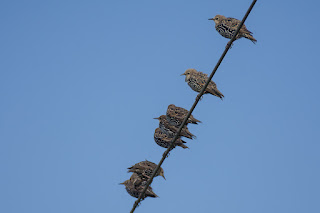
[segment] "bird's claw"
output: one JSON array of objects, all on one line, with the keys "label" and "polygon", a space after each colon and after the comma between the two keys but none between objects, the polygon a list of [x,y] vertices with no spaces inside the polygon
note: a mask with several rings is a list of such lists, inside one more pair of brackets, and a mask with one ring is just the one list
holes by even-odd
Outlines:
[{"label": "bird's claw", "polygon": [[229,41],[226,46],[225,48],[228,48],[229,45],[230,50],[232,48],[233,44],[234,43],[229,43],[232,41]]},{"label": "bird's claw", "polygon": [[199,93],[196,98],[196,100],[199,99],[199,101],[202,100],[203,96],[200,96],[199,98]]}]

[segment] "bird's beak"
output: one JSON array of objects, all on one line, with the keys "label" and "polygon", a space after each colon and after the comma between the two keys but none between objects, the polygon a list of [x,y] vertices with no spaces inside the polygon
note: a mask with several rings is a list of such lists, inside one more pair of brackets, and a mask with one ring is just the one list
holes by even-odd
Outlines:
[{"label": "bird's beak", "polygon": [[124,181],[123,183],[119,183],[119,185],[124,185]]},{"label": "bird's beak", "polygon": [[207,19],[210,20],[215,20],[213,18],[209,18],[211,19]]},{"label": "bird's beak", "polygon": [[160,175],[166,180],[165,176],[163,175],[165,174]]},{"label": "bird's beak", "polygon": [[158,118],[152,118],[155,119],[159,120],[159,116]]},{"label": "bird's beak", "polygon": [[185,75],[187,74],[184,73],[179,76]]}]

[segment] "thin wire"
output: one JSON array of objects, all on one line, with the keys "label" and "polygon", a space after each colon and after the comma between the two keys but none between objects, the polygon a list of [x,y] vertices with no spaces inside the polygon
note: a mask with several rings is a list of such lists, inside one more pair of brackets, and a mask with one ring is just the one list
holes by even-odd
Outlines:
[{"label": "thin wire", "polygon": [[224,58],[229,49],[236,37],[236,36],[240,30],[251,11],[255,4],[257,0],[253,0],[253,1],[250,6],[242,20],[236,31],[234,35],[231,39],[226,46],[224,51],[213,70],[208,79],[206,83],[200,92],[197,96],[195,101],[188,113],[186,117],[184,119],[177,132],[172,140],[170,145],[164,153],[163,152],[162,158],[153,172],[146,184],[142,192],[138,198],[135,202],[132,209],[131,209],[130,213],[133,213],[141,201],[142,197],[144,196],[147,189],[152,182],[155,175],[158,171],[162,164],[173,147],[174,146],[174,142],[176,141],[180,134],[182,129],[195,108],[208,85]]}]

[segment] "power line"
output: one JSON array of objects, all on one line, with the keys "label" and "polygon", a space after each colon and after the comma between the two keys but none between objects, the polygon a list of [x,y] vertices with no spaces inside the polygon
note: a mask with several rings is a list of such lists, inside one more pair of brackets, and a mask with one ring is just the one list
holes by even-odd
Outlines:
[{"label": "power line", "polygon": [[182,129],[195,108],[208,85],[224,58],[226,54],[230,48],[232,44],[240,30],[255,4],[257,0],[253,0],[253,1],[250,6],[243,18],[235,33],[231,39],[226,46],[226,47],[220,58],[217,63],[209,77],[206,83],[200,92],[197,96],[195,101],[188,113],[186,117],[184,119],[177,132],[172,140],[170,145],[167,149],[163,154],[161,159],[156,168],[153,172],[146,184],[142,192],[138,198],[135,202],[132,209],[131,209],[130,213],[133,213],[141,201],[142,197],[144,196],[147,189],[152,182],[156,174],[169,153],[173,147],[175,142],[179,136],[181,132]]}]

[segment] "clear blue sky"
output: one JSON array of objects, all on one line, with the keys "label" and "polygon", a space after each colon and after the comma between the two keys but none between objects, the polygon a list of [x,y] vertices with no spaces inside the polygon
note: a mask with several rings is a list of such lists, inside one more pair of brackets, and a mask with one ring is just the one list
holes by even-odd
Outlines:
[{"label": "clear blue sky", "polygon": [[[211,72],[228,41],[215,31],[213,22],[207,19],[219,14],[241,19],[250,5],[251,0],[215,1],[190,1],[186,0],[168,1],[34,1],[1,1],[0,6],[0,96],[1,100],[0,109],[0,213],[93,213],[129,212],[135,200],[127,194],[123,186],[117,184],[131,177],[126,168],[135,163],[146,159],[158,163],[165,149],[157,146],[153,139],[154,129],[159,125],[153,118],[165,113],[167,106],[173,104],[189,109],[197,94],[189,88],[180,74],[190,67],[207,73]],[[152,186],[160,198],[146,199],[136,211],[140,213],[186,212],[247,213],[319,213],[320,188],[319,153],[320,148],[319,53],[319,3],[314,1],[258,1],[245,24],[258,41],[256,45],[245,39],[238,40],[226,57],[213,79],[225,97],[224,101],[209,95],[204,96],[193,114],[203,124],[190,126],[190,131],[197,136],[197,140],[188,140],[189,151],[177,148],[163,164],[167,181],[156,177]]]}]

